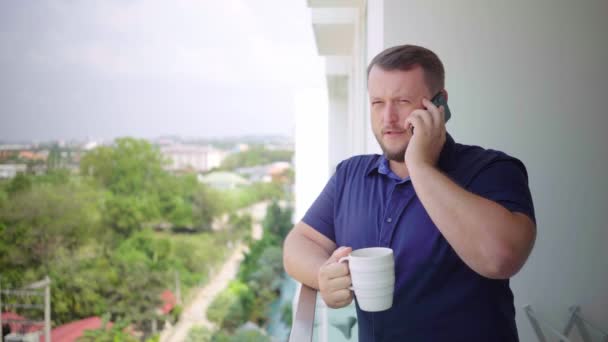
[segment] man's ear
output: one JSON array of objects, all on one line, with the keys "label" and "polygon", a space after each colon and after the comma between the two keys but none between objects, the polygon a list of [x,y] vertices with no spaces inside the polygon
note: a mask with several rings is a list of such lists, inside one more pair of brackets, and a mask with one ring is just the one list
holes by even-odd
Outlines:
[{"label": "man's ear", "polygon": [[440,91],[441,92],[445,95],[444,96],[447,103],[448,100],[448,93],[446,89],[445,88]]}]

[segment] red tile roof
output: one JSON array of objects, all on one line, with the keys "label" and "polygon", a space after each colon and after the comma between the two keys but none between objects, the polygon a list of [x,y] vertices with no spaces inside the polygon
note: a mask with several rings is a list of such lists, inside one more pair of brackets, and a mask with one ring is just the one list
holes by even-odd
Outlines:
[{"label": "red tile roof", "polygon": [[[13,312],[2,312],[1,315],[3,325],[8,324],[12,333],[29,333],[44,329],[43,328],[44,324],[30,324],[28,319]],[[24,322],[17,322],[22,321]]]},{"label": "red tile roof", "polygon": [[[76,321],[74,321],[57,327],[51,330],[51,341],[71,342],[75,342],[78,338],[82,336],[86,330],[94,330],[102,328],[102,318],[95,316]],[[109,322],[107,327],[111,327],[113,322]],[[43,335],[39,341],[44,342],[44,336]]]},{"label": "red tile roof", "polygon": [[160,309],[162,314],[167,314],[175,307],[176,303],[176,298],[174,294],[169,290],[164,290],[161,295],[162,303],[163,303]]}]

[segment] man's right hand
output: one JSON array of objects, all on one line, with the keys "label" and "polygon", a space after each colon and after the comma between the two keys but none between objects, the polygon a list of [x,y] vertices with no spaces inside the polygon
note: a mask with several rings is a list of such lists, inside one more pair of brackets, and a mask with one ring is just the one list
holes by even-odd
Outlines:
[{"label": "man's right hand", "polygon": [[340,247],[334,251],[332,255],[328,259],[319,269],[318,276],[319,291],[326,305],[331,308],[340,308],[349,305],[352,301],[353,297],[352,292],[349,288],[352,283],[348,266],[346,263],[338,263],[339,259],[348,255],[353,249],[349,247]]}]

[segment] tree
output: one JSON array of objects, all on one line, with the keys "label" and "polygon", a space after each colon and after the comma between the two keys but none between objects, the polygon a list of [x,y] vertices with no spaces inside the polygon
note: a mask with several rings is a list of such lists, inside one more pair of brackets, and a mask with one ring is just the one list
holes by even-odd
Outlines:
[{"label": "tree", "polygon": [[88,176],[110,192],[106,199],[106,209],[105,222],[115,231],[124,237],[141,230],[145,223],[154,223],[160,220],[171,223],[175,227],[185,227],[197,230],[206,230],[210,229],[213,216],[217,213],[219,203],[203,185],[199,185],[194,175],[174,176],[163,170],[164,161],[158,149],[143,140],[128,138],[117,139],[114,146],[97,148],[84,156],[81,162],[81,174]]},{"label": "tree", "polygon": [[29,190],[32,186],[33,180],[32,182],[32,177],[24,173],[19,173],[7,184],[7,193],[11,195],[24,191]]},{"label": "tree", "polygon": [[93,177],[114,194],[125,195],[141,194],[155,190],[164,174],[162,169],[163,159],[159,150],[146,141],[132,138],[120,138],[115,141],[115,147],[99,147],[86,154],[82,159],[80,164],[81,174]]},{"label": "tree", "polygon": [[136,196],[128,196],[114,195],[111,193],[107,193],[104,202],[103,221],[106,226],[111,228],[121,238],[130,236],[130,235],[143,229],[144,223],[160,216],[159,215],[157,204],[151,197],[144,194]]},{"label": "tree", "polygon": [[209,231],[211,228],[211,224],[215,216],[222,212],[224,205],[223,200],[220,194],[214,191],[203,184],[199,184],[194,192],[192,202],[192,212],[193,216],[192,219],[194,228],[199,231]]},{"label": "tree", "polygon": [[47,158],[47,170],[53,170],[59,168],[61,165],[61,151],[58,145],[54,144],[50,149],[49,154]]},{"label": "tree", "polygon": [[164,286],[163,278],[161,274],[151,269],[145,263],[139,262],[130,262],[117,257],[113,261],[118,276],[109,294],[109,310],[113,320],[119,320],[123,319],[134,324],[139,329],[146,330],[147,326],[156,315],[156,310],[161,306],[161,301],[160,294]]},{"label": "tree", "polygon": [[207,329],[203,327],[194,327],[190,329],[190,330],[185,341],[188,342],[211,342],[212,340],[213,333]]},{"label": "tree", "polygon": [[100,216],[98,205],[98,194],[95,190],[83,185],[73,184],[56,185],[42,184],[36,184],[29,190],[16,193],[0,210],[0,219],[5,227],[2,238],[11,248],[5,259],[9,267],[36,267],[42,265],[47,267],[58,250],[64,249],[71,253],[86,241],[95,236],[99,228]]},{"label": "tree", "polygon": [[209,307],[207,313],[209,320],[217,324],[222,328],[230,332],[234,331],[243,324],[247,322],[255,301],[254,295],[246,284],[239,281],[232,281],[227,289],[221,292],[213,301]]},{"label": "tree", "polygon": [[81,162],[81,174],[91,177],[109,192],[105,199],[104,222],[121,236],[126,237],[133,233],[142,229],[144,223],[160,219],[159,187],[168,176],[162,169],[163,160],[159,151],[146,141],[130,138],[116,139],[115,146],[111,147],[103,146],[95,149],[84,156]]},{"label": "tree", "polygon": [[61,253],[54,258],[48,274],[52,280],[51,285],[52,307],[52,317],[56,324],[66,323],[75,319],[89,317],[108,312],[109,306],[108,296],[113,290],[118,278],[118,274],[109,259],[84,248],[74,257]]},{"label": "tree", "polygon": [[283,209],[281,208],[276,200],[273,200],[271,204],[268,206],[266,214],[263,221],[263,226],[266,231],[276,235],[282,240],[286,237],[292,226],[292,219],[291,221],[292,212],[291,208]]}]

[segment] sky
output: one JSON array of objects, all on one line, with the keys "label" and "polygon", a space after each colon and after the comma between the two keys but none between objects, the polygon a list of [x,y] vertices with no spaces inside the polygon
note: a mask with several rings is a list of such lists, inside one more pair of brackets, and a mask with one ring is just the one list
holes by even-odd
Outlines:
[{"label": "sky", "polygon": [[82,139],[109,139],[121,136],[131,136],[149,138],[168,135],[196,138],[248,135],[277,135],[292,136],[294,132],[294,94],[308,88],[320,87],[323,79],[322,62],[317,55],[306,0],[200,0],[196,1],[124,0],[75,1],[71,0],[9,0],[0,2],[0,141],[36,141]]}]

